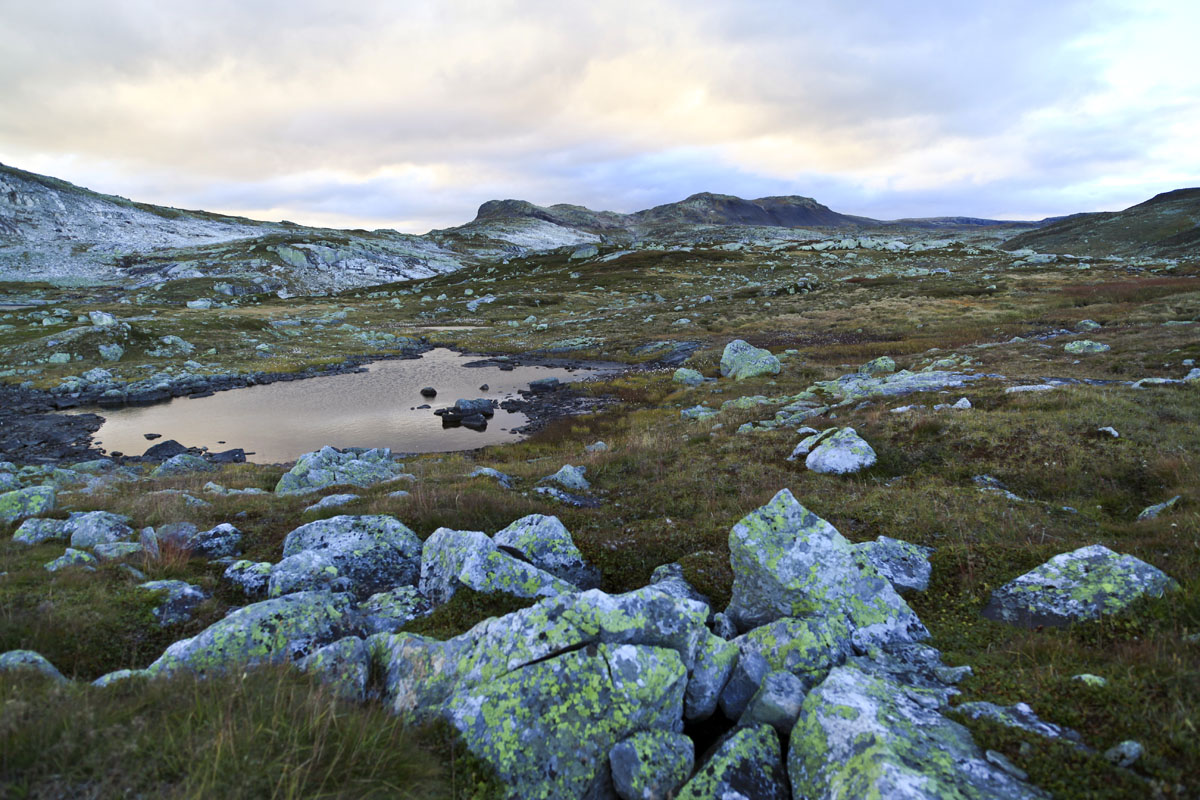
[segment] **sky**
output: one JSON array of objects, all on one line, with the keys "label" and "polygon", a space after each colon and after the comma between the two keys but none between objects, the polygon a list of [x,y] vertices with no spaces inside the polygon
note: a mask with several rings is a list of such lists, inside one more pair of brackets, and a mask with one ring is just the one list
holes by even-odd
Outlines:
[{"label": "sky", "polygon": [[486,199],[511,198],[629,212],[707,191],[749,197],[795,194],[812,197],[838,211],[881,218],[953,215],[1019,219],[1125,208],[1169,189],[1200,185],[1200,3],[1195,0],[907,0],[592,0],[204,0],[0,0],[0,162],[145,202],[331,227],[392,228],[414,234],[467,222]]}]

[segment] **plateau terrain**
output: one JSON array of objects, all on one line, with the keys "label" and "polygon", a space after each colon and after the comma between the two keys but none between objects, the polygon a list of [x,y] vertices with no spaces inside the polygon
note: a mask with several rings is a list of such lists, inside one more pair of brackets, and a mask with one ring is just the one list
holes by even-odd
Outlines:
[{"label": "plateau terrain", "polygon": [[[804,196],[745,199],[708,193],[631,214],[500,199],[483,204],[472,222],[423,234],[322,229],[146,205],[0,165],[0,795],[26,798],[197,797],[807,798],[1193,798],[1200,788],[1200,188],[1165,193],[1123,211],[1020,222],[954,216],[884,221],[840,213]],[[375,361],[423,358],[441,347],[473,356],[472,368],[556,367],[586,379],[534,378],[512,396],[451,396],[432,379],[394,386],[394,404],[444,428],[495,429],[498,407],[524,417],[508,443],[438,452],[330,441],[286,463],[268,463],[238,440],[210,446],[151,429],[136,453],[104,447],[105,413],[313,379],[341,381]],[[347,391],[319,414],[354,416],[355,394]]]}]

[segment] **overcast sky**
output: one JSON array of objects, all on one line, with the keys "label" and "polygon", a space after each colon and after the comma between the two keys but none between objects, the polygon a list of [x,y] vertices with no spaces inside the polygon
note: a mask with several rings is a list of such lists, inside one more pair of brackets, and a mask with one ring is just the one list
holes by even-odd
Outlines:
[{"label": "overcast sky", "polygon": [[809,195],[838,211],[884,218],[950,214],[1020,219],[1127,207],[1162,191],[1200,184],[1200,3],[1195,0],[988,0],[875,0],[545,0],[204,0],[0,0],[0,162],[142,201],[320,225],[423,231],[466,222],[488,198],[515,198],[629,212],[706,191],[748,196]]}]

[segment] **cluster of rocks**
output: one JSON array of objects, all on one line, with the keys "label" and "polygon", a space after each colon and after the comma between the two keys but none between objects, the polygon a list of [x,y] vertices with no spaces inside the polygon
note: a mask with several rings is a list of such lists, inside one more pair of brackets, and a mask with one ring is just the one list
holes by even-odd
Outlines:
[{"label": "cluster of rocks", "polygon": [[434,414],[441,418],[443,427],[454,427],[461,426],[476,430],[485,430],[489,419],[494,416],[497,401],[485,398],[475,399],[458,399],[452,407],[435,410]]},{"label": "cluster of rocks", "polygon": [[788,460],[793,461],[804,459],[805,466],[814,472],[839,475],[858,472],[875,464],[876,454],[873,448],[850,427],[840,428],[834,427],[821,432],[811,428],[800,429],[807,436],[796,445]]}]

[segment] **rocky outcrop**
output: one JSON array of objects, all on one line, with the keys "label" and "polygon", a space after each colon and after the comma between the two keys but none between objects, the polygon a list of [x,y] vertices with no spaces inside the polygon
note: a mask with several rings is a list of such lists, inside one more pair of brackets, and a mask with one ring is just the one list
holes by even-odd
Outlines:
[{"label": "rocky outcrop", "polygon": [[337,570],[337,574],[347,579],[350,589],[361,598],[402,585],[414,585],[419,577],[422,544],[413,532],[395,518],[383,515],[367,516],[342,515],[309,523],[291,531],[284,540],[283,556],[287,558],[305,552],[318,554]]},{"label": "rocky outcrop", "polygon": [[327,446],[320,450],[304,454],[297,461],[294,467],[281,477],[275,489],[277,493],[304,493],[338,485],[349,485],[364,487],[398,478],[402,473],[403,465],[393,461],[389,450],[385,448],[340,450]]}]

